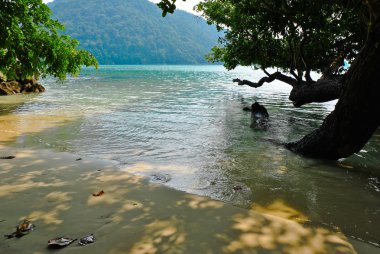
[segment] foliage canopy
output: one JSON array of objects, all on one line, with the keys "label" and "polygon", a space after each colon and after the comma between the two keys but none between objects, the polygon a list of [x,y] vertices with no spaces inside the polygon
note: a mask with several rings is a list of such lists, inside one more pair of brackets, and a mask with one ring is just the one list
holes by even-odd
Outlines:
[{"label": "foliage canopy", "polygon": [[231,69],[238,65],[254,65],[264,69],[270,67],[278,67],[290,72],[297,71],[297,77],[305,71],[312,70],[322,72],[331,66],[335,72],[344,59],[353,60],[364,43],[366,37],[365,20],[360,18],[364,8],[359,1],[347,5],[347,1],[317,1],[299,0],[277,1],[243,0],[211,0],[198,5],[198,9],[204,12],[204,17],[211,23],[215,23],[220,30],[226,28],[226,38],[220,42],[222,47],[214,47],[210,59],[224,62],[227,68]]},{"label": "foliage canopy", "polygon": [[94,56],[85,50],[77,49],[78,41],[66,35],[61,35],[59,31],[65,29],[58,21],[51,18],[51,12],[48,6],[41,2],[43,0],[1,0],[0,3],[0,71],[9,79],[23,79],[33,76],[40,77],[38,76],[52,75],[61,79],[65,79],[66,74],[77,75],[81,68],[81,65],[92,66],[97,66],[97,62]]},{"label": "foliage canopy", "polygon": [[[220,40],[219,46],[214,47],[208,59],[212,61],[223,61],[228,69],[234,69],[237,65],[252,66],[264,69],[270,67],[276,67],[294,74],[299,78],[304,73],[312,70],[320,72],[336,72],[345,58],[352,62],[365,42],[368,22],[366,8],[360,0],[322,0],[318,1],[300,0],[206,0],[197,5],[197,10],[203,13],[203,17],[210,23],[217,25],[218,29],[225,31],[225,38]],[[168,12],[173,11],[169,4],[163,4],[169,1],[162,1],[160,7]],[[175,0],[170,2],[175,5]]]}]

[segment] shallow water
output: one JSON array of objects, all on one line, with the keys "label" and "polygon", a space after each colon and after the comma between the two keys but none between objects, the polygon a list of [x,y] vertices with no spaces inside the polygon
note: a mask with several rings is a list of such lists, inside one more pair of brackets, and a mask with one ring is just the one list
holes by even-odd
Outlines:
[{"label": "shallow water", "polygon": [[[233,78],[256,80],[263,74],[245,67],[229,72],[220,66],[101,66],[99,70],[85,69],[79,78],[70,78],[64,82],[56,82],[52,79],[43,80],[48,92],[42,94],[0,97],[0,131],[3,141],[14,146],[40,147],[72,152],[80,155],[115,160],[121,168],[133,173],[150,177],[153,182],[160,182],[177,189],[210,197],[241,206],[278,215],[302,222],[320,224],[339,230],[351,237],[374,246],[380,246],[380,230],[378,226],[380,219],[380,132],[376,133],[367,146],[359,153],[347,159],[335,162],[307,159],[292,153],[271,141],[290,141],[301,137],[318,126],[324,118],[334,107],[334,102],[308,105],[298,109],[294,108],[288,99],[290,88],[280,83],[273,83],[255,90],[248,87],[239,87],[231,82]],[[257,100],[268,109],[270,118],[267,129],[251,128],[251,114],[241,110],[248,105]]]}]

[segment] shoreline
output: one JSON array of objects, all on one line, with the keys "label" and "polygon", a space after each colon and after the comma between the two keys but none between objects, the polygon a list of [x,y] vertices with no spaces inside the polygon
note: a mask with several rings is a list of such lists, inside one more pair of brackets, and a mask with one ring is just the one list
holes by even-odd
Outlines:
[{"label": "shoreline", "polygon": [[[356,253],[350,242],[341,234],[322,228],[304,226],[296,222],[266,214],[262,214],[203,197],[186,193],[157,184],[152,184],[146,179],[118,170],[112,162],[79,157],[68,153],[58,153],[47,150],[37,150],[19,149],[0,146],[0,156],[15,156],[15,159],[0,159],[0,203],[0,224],[3,235],[13,232],[18,222],[26,218],[36,225],[36,230],[21,238],[7,239],[0,240],[0,251],[6,253],[51,253],[46,247],[48,240],[60,236],[79,238],[91,233],[95,235],[95,243],[82,247],[75,243],[61,250],[62,253],[202,253],[268,253],[276,251],[280,253]],[[103,190],[105,194],[96,198],[91,195]]]}]

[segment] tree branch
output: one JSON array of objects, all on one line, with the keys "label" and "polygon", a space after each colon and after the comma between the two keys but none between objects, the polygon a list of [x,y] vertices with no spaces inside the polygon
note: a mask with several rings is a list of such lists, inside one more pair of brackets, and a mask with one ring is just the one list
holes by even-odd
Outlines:
[{"label": "tree branch", "polygon": [[276,72],[260,79],[258,82],[253,82],[246,80],[234,79],[233,82],[237,82],[239,86],[240,85],[247,85],[256,88],[261,87],[265,83],[269,83],[278,80],[288,84],[292,86],[293,88],[289,96],[289,101],[290,99],[295,107],[300,107],[306,104],[316,102],[318,103],[330,101],[339,98],[343,88],[342,83],[345,77],[341,75],[333,78],[327,79],[320,79],[317,81],[313,81],[310,76],[310,71],[307,71],[305,76],[309,76],[309,81],[305,81],[299,82],[295,79],[285,75],[279,72]]},{"label": "tree branch", "polygon": [[262,86],[265,83],[269,83],[275,80],[274,79],[274,78],[267,77],[263,77],[257,82],[252,82],[248,80],[241,80],[237,78],[232,80],[234,81],[232,82],[237,82],[239,86],[243,85],[247,85],[251,87],[257,88]]},{"label": "tree branch", "polygon": [[263,72],[268,76],[272,75],[264,68],[262,68]]},{"label": "tree branch", "polygon": [[299,107],[306,104],[316,102],[320,103],[330,101],[336,99],[338,99],[342,91],[342,78],[336,78],[334,79],[323,80],[321,79],[316,82],[312,83],[305,82],[301,85],[293,88],[288,98],[293,102],[294,107]]},{"label": "tree branch", "polygon": [[298,79],[298,77],[294,70],[293,66],[290,71],[290,74],[296,79]]},{"label": "tree branch", "polygon": [[297,80],[285,75],[280,72],[276,72],[272,74],[269,74],[269,73],[265,71],[265,73],[269,76],[261,78],[258,82],[252,82],[247,80],[233,79],[233,82],[237,82],[239,86],[240,85],[247,85],[251,87],[257,88],[262,86],[265,83],[270,83],[274,81],[274,80],[278,80],[290,85],[294,87],[295,86],[298,84]]},{"label": "tree branch", "polygon": [[306,82],[310,83],[314,83],[315,82],[311,77],[310,72],[311,74],[311,70],[309,69],[307,69],[305,73],[305,76]]}]

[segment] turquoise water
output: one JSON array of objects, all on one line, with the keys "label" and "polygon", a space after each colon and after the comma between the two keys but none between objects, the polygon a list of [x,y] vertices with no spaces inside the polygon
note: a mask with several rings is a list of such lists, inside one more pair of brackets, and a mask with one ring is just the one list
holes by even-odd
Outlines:
[{"label": "turquoise water", "polygon": [[[48,116],[67,116],[67,121],[35,133],[26,133],[9,143],[15,146],[40,147],[75,153],[79,155],[114,160],[122,170],[149,177],[154,182],[159,182],[173,188],[210,197],[240,206],[260,210],[286,210],[289,218],[302,220],[340,230],[348,236],[374,246],[380,246],[380,230],[377,225],[380,220],[380,168],[378,152],[380,148],[380,132],[376,133],[367,146],[359,153],[347,159],[336,162],[307,159],[292,153],[272,141],[290,141],[301,137],[318,126],[324,118],[334,107],[334,102],[308,105],[299,109],[294,108],[288,99],[290,87],[276,82],[257,89],[237,86],[231,82],[233,78],[256,80],[263,74],[245,67],[229,72],[220,66],[101,66],[99,70],[85,69],[79,78],[70,78],[63,83],[48,79],[43,81],[47,91],[39,95],[16,96],[6,99],[0,104],[1,114]],[[241,109],[257,100],[268,109],[270,118],[267,129],[251,128],[251,115]],[[10,102],[16,98],[21,102],[17,104]]]}]

